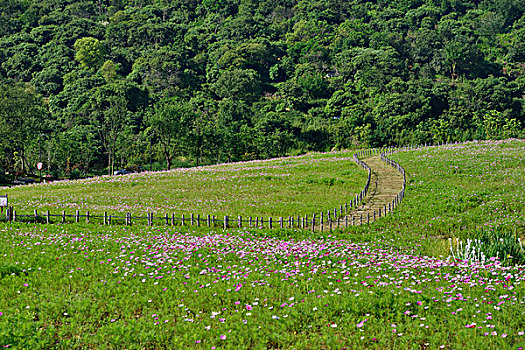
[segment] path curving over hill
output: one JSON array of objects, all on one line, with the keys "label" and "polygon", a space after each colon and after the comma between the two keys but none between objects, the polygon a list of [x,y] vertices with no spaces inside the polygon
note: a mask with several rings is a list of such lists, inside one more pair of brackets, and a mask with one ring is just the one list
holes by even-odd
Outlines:
[{"label": "path curving over hill", "polygon": [[375,155],[362,159],[368,164],[372,171],[372,175],[368,194],[364,200],[365,204],[359,206],[355,212],[358,215],[362,213],[365,215],[369,212],[373,218],[373,212],[376,211],[376,219],[378,218],[379,208],[383,213],[385,204],[388,208],[388,204],[392,202],[392,199],[403,189],[403,176],[394,168],[382,161],[380,155]]},{"label": "path curving over hill", "polygon": [[394,209],[393,202],[397,200],[403,195],[404,183],[404,177],[397,167],[391,165],[382,160],[381,152],[378,152],[358,159],[362,161],[371,169],[371,173],[370,182],[366,191],[366,195],[353,210],[329,222],[327,228],[325,224],[321,225],[320,229],[344,228],[353,225],[367,224],[379,219]]}]

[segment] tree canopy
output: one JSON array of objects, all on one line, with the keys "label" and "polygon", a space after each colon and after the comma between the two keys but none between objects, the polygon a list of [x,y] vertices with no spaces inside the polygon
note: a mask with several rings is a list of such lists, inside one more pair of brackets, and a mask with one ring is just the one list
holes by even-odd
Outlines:
[{"label": "tree canopy", "polygon": [[172,168],[180,159],[196,164],[279,156],[314,150],[328,150],[335,147],[378,146],[525,136],[525,2],[521,0],[373,0],[262,0],[118,0],[106,1],[40,0],[11,0],[0,3],[0,119],[3,153],[0,163],[5,171],[31,171],[39,154],[44,154],[46,168],[61,174],[100,172],[111,172],[113,168],[154,163],[160,168]]}]

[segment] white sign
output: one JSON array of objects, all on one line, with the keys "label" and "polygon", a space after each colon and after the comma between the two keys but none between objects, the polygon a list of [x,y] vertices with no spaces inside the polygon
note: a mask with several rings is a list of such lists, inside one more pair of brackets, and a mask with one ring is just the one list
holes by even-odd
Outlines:
[{"label": "white sign", "polygon": [[2,195],[4,196],[0,196],[0,207],[7,207],[8,205],[8,196],[6,195]]},{"label": "white sign", "polygon": [[42,170],[43,166],[43,164],[44,163],[41,162],[37,163],[37,168],[38,170]]}]

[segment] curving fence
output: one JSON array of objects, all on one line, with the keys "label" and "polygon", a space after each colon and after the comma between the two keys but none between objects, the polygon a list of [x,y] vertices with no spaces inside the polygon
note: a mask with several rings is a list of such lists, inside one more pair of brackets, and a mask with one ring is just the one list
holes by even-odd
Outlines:
[{"label": "curving fence", "polygon": [[[64,211],[58,214],[52,214],[48,211],[39,213],[36,209],[30,214],[18,214],[13,207],[9,207],[6,212],[6,221],[11,222],[20,221],[24,222],[57,223],[66,223],[75,222],[98,223],[104,225],[120,224],[129,225],[136,224],[178,226],[201,226],[229,228],[234,227],[266,228],[270,229],[277,228],[294,228],[309,229],[316,231],[331,230],[335,228],[342,228],[350,226],[368,224],[386,215],[394,210],[404,197],[406,182],[405,170],[401,165],[387,157],[396,151],[412,149],[416,147],[406,147],[402,148],[379,148],[360,150],[353,155],[354,162],[368,172],[367,180],[362,190],[348,202],[325,213],[301,216],[292,216],[275,218],[230,216],[219,217],[212,215],[182,215],[178,216],[173,213],[157,216],[152,213],[148,213],[144,216],[135,216],[130,213],[111,215],[106,212],[101,215],[92,215],[89,211],[82,214],[77,210],[74,214],[68,214]],[[396,169],[403,178],[403,187],[387,204],[377,210],[366,210],[363,205],[369,191],[372,178],[372,170],[361,158],[379,154],[382,161]]]}]

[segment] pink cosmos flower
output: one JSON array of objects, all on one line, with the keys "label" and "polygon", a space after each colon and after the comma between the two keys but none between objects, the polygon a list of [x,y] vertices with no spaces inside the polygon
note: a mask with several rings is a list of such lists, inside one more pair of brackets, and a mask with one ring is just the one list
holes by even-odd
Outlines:
[{"label": "pink cosmos flower", "polygon": [[365,319],[364,320],[358,323],[357,326],[359,328],[363,327],[364,323],[368,321],[369,320]]}]

